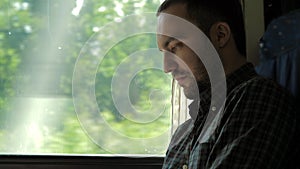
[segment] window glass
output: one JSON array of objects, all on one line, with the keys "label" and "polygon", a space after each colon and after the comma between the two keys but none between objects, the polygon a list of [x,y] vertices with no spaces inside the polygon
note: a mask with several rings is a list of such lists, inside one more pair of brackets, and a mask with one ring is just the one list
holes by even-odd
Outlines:
[{"label": "window glass", "polygon": [[0,154],[41,154],[45,153],[64,154],[152,154],[163,155],[169,142],[171,121],[170,112],[171,78],[161,70],[162,58],[157,50],[154,26],[155,13],[148,12],[155,12],[160,3],[159,0],[35,0],[0,0],[0,134]]}]

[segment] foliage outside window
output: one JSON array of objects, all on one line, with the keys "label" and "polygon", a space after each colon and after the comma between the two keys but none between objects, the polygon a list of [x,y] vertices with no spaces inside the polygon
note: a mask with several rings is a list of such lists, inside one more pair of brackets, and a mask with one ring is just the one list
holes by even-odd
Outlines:
[{"label": "foliage outside window", "polygon": [[[91,60],[81,63],[87,69],[79,71],[90,73],[91,65],[97,64],[92,91],[95,96],[99,110],[95,113],[87,107],[83,107],[83,112],[77,113],[74,106],[73,76],[79,56],[90,57],[97,54],[97,46],[105,44],[110,37],[118,33],[113,31],[109,34],[100,34],[103,27],[109,28],[109,24],[113,23],[122,25],[122,19],[129,15],[135,15],[146,12],[155,12],[161,1],[139,0],[62,0],[1,0],[0,5],[0,64],[0,153],[5,154],[15,153],[26,154],[39,153],[88,154],[164,154],[170,137],[164,137],[151,144],[143,145],[143,140],[159,137],[163,133],[170,133],[170,110],[171,78],[167,76],[159,69],[144,69],[139,71],[134,75],[130,74],[132,68],[145,64],[143,58],[151,56],[147,55],[142,57],[143,53],[138,51],[145,51],[156,47],[155,34],[138,34],[127,37],[116,44],[106,53],[100,52],[104,56],[99,64]],[[125,79],[131,78],[129,87],[112,89],[113,80],[118,75]],[[125,100],[129,100],[136,112],[128,112],[118,109],[115,104]],[[134,64],[128,64],[127,71],[116,74],[119,66],[124,63],[130,55],[134,55]],[[115,138],[104,128],[102,123],[107,123],[115,134],[125,136],[130,141],[124,142]],[[118,97],[114,99],[111,92],[123,92],[115,90],[124,90],[128,93],[127,98]],[[148,110],[162,107],[159,116],[155,117]],[[93,132],[93,136],[82,124],[82,118]],[[117,31],[126,31],[126,29],[133,29],[136,25],[132,27],[120,27]],[[130,140],[142,140],[139,145],[131,143]],[[154,55],[155,60],[159,60],[161,56]],[[96,120],[101,116],[105,121]],[[112,150],[106,147],[118,147]],[[145,119],[141,123],[137,119]],[[90,97],[84,98],[88,102]],[[102,142],[97,141],[100,137]]]}]

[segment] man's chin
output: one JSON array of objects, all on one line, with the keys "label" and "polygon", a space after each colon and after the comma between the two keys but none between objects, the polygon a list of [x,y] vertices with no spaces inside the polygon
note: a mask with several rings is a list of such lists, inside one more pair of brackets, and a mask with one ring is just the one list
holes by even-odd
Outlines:
[{"label": "man's chin", "polygon": [[199,98],[199,93],[201,93],[207,90],[208,88],[209,90],[210,85],[209,83],[201,82],[197,82],[197,85],[192,85],[188,87],[184,86],[183,87],[185,96],[189,99],[194,100],[198,100]]},{"label": "man's chin", "polygon": [[183,89],[185,95],[188,99],[195,100],[198,98],[199,98],[199,91],[197,87],[183,87],[184,91]]}]

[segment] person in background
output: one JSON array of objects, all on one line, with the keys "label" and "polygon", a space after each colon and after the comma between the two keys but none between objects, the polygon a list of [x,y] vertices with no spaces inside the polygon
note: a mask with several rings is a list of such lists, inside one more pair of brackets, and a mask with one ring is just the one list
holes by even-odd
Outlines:
[{"label": "person in background", "polygon": [[[257,75],[253,65],[247,62],[245,48],[245,35],[243,17],[241,6],[238,0],[225,1],[221,0],[167,0],[162,3],[157,12],[158,22],[157,43],[159,49],[163,52],[164,71],[171,74],[182,88],[186,97],[194,101],[189,106],[189,111],[191,118],[178,127],[173,135],[164,160],[163,169],[183,168],[198,169],[281,169],[294,168],[297,161],[298,145],[295,141],[299,130],[297,126],[296,112],[292,103],[292,95],[275,82]],[[206,35],[221,61],[226,79],[226,99],[222,108],[212,106],[216,101],[212,98],[219,98],[212,95],[212,86],[209,74],[204,63],[200,58],[210,59],[209,51],[203,56],[198,56],[194,47],[203,45],[202,40],[195,44],[195,37],[188,25],[180,25],[181,22],[171,21],[171,16],[178,17],[194,25]],[[218,112],[218,120],[209,121],[211,112]],[[212,62],[204,62],[208,64],[215,64]],[[181,29],[186,26],[187,30]],[[206,135],[202,133],[211,133]]]},{"label": "person in background", "polygon": [[[295,98],[295,102],[300,103],[300,44],[299,46],[300,38],[300,8],[296,10],[293,10],[278,17],[273,19],[267,27],[265,32],[260,40],[259,56],[260,60],[259,64],[255,68],[257,73],[262,76],[268,78],[272,79],[285,88],[290,91]],[[298,104],[296,110],[300,111],[300,105]]]}]

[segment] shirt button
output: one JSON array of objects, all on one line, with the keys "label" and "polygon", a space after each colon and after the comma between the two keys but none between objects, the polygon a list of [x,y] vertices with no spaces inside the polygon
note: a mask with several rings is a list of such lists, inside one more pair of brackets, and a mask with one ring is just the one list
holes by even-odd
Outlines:
[{"label": "shirt button", "polygon": [[187,165],[183,165],[182,168],[183,169],[188,169],[188,166]]}]

